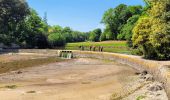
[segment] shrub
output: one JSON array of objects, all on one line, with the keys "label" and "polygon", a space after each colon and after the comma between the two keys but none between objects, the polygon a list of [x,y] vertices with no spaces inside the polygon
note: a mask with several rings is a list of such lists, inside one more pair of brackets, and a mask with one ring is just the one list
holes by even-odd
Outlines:
[{"label": "shrub", "polygon": [[151,7],[149,11],[148,9],[149,15],[145,16],[140,18],[133,30],[133,34],[134,33],[132,38],[133,42],[133,46],[141,46],[145,57],[146,58],[160,60],[165,60],[170,59],[170,35],[169,20],[167,19],[169,10],[168,8],[170,4],[170,2],[165,0],[161,1],[157,0],[152,0],[154,1],[150,1]]}]

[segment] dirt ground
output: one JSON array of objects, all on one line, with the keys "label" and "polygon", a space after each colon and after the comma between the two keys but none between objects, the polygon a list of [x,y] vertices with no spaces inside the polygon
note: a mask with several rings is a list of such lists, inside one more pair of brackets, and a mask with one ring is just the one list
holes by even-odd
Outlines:
[{"label": "dirt ground", "polygon": [[76,58],[78,59],[74,59],[67,61],[54,63],[52,64],[45,65],[19,70],[22,73],[15,73],[19,71],[15,71],[6,73],[0,75],[0,100],[109,100],[112,94],[115,93],[119,93],[123,88],[125,84],[132,82],[137,79],[137,75],[135,75],[136,70],[135,70],[128,66],[114,62],[113,62],[102,60],[87,58]]},{"label": "dirt ground", "polygon": [[0,63],[4,63],[16,61],[23,60],[31,59],[35,59],[44,57],[48,57],[48,55],[37,54],[25,53],[10,53],[6,54],[1,54],[0,57]]}]

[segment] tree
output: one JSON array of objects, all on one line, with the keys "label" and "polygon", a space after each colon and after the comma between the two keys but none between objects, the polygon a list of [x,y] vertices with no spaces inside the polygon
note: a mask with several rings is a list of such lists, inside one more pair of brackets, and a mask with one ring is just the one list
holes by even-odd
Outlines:
[{"label": "tree", "polygon": [[26,47],[31,48],[44,48],[48,47],[47,43],[48,43],[45,29],[46,25],[42,19],[40,18],[35,10],[31,9],[30,11],[30,15],[27,16],[25,20],[21,23],[20,24],[18,29],[18,33],[22,33],[22,34],[20,37],[19,35],[20,41],[18,42],[23,43],[25,44],[26,42]]},{"label": "tree", "polygon": [[46,13],[45,11],[43,20],[44,22],[44,30],[47,35],[48,35],[48,22],[47,15],[47,11]]},{"label": "tree", "polygon": [[65,38],[67,43],[68,42],[73,42],[73,37],[71,33],[73,32],[71,28],[70,27],[66,27],[62,29],[62,34]]},{"label": "tree", "polygon": [[55,48],[56,47],[64,46],[65,44],[65,39],[62,35],[61,33],[53,33],[48,36],[48,40],[51,46],[51,47]]},{"label": "tree", "polygon": [[54,26],[49,27],[49,33],[62,33],[63,28],[62,27],[58,25],[54,25]]},{"label": "tree", "polygon": [[71,33],[72,31],[73,30],[69,27],[65,27],[62,29],[62,33]]},{"label": "tree", "polygon": [[100,37],[102,33],[101,29],[97,29],[93,30],[91,33],[90,31],[90,35],[89,40],[91,41],[98,42],[100,39]]},{"label": "tree", "polygon": [[73,42],[81,42],[85,41],[86,38],[85,33],[84,33],[77,31],[73,31],[72,34]]},{"label": "tree", "polygon": [[109,26],[105,26],[107,27],[105,28],[103,33],[101,35],[100,40],[102,41],[109,40],[113,40],[114,38],[114,33],[112,33]]},{"label": "tree", "polygon": [[106,41],[107,39],[106,38],[106,34],[107,33],[103,32],[100,37],[100,41]]},{"label": "tree", "polygon": [[136,24],[136,23],[138,20],[140,16],[141,15],[136,15],[132,16],[132,17],[128,19],[127,23],[123,26],[120,32],[120,33],[117,38],[120,40],[127,40],[127,42],[130,48],[131,46],[132,48],[132,39],[131,41],[132,37],[132,31]]},{"label": "tree", "polygon": [[0,13],[1,11],[0,16],[0,33],[2,38],[4,38],[4,41],[8,44],[12,42],[16,42],[15,39],[16,34],[18,35],[16,31],[17,26],[18,28],[18,23],[24,20],[25,18],[29,13],[29,8],[25,0],[0,0]]},{"label": "tree", "polygon": [[142,6],[129,6],[122,4],[118,5],[116,8],[112,9],[112,8],[105,12],[105,14],[103,16],[102,23],[104,23],[105,24],[107,29],[106,29],[108,34],[111,36],[111,35],[114,37],[110,38],[110,37],[108,38],[113,39],[115,40],[119,38],[124,39],[123,34],[122,36],[121,31],[123,27],[127,22],[128,19],[134,15],[140,15],[142,12]]},{"label": "tree", "polygon": [[170,34],[169,21],[170,23],[169,17],[169,13],[170,1],[168,0],[161,0],[163,1],[157,0],[151,0],[153,1],[148,0],[148,3],[149,1],[151,7],[148,10],[148,15],[140,18],[137,24],[133,30],[133,38],[132,38],[134,47],[135,46],[141,46],[143,49],[143,51],[145,58],[153,59],[162,60],[170,59]]},{"label": "tree", "polygon": [[49,47],[49,46],[47,38],[44,34],[41,33],[37,33],[34,38],[35,44],[36,47],[40,49],[50,48]]}]

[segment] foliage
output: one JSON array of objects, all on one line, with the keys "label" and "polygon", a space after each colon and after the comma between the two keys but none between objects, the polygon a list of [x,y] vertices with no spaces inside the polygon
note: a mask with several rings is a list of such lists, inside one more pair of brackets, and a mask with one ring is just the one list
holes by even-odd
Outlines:
[{"label": "foliage", "polygon": [[15,36],[19,35],[16,30],[18,26],[19,22],[23,21],[25,17],[29,14],[29,8],[26,2],[24,1],[26,0],[0,0],[0,13],[1,11],[0,18],[0,37],[3,38],[2,42],[8,45],[12,42],[16,43],[15,42],[17,41],[15,41],[17,37]]},{"label": "foliage", "polygon": [[120,32],[122,34],[119,34],[117,38],[120,40],[125,40],[123,39],[127,40],[127,42],[130,48],[131,46],[132,48],[132,40],[131,42],[132,35],[132,31],[134,27],[136,24],[135,24],[138,20],[140,16],[139,15],[135,15],[131,17],[130,17],[127,22],[122,28]]},{"label": "foliage", "polygon": [[58,25],[53,25],[55,26],[49,27],[49,33],[59,33],[57,32],[61,33],[63,29],[62,27]]},{"label": "foliage", "polygon": [[160,0],[153,0],[149,2],[152,8],[148,9],[148,16],[141,17],[133,30],[133,38],[132,38],[134,47],[135,46],[142,46],[145,58],[163,60],[170,59],[170,38],[169,23],[169,19],[167,15],[169,12],[170,1],[166,0],[158,1]]},{"label": "foliage", "polygon": [[45,34],[45,29],[46,25],[45,24],[42,20],[38,15],[35,10],[33,10],[33,9],[29,11],[31,12],[21,24],[20,22],[20,25],[18,29],[18,33],[22,32],[21,38],[19,39],[22,39],[18,41],[21,43],[24,43],[22,42],[26,43],[26,47],[29,48],[44,48],[48,47],[48,43],[47,38]]},{"label": "foliage", "polygon": [[[89,34],[77,31],[73,31],[70,27],[64,27],[64,28],[58,25],[50,26],[48,25],[47,21],[47,13],[44,14],[44,18],[42,19],[37,13],[34,9],[30,9],[25,0],[0,0],[0,13],[1,11],[0,18],[0,42],[5,44],[5,45],[13,43],[20,45],[23,48],[38,48],[42,49],[45,48],[49,48],[49,46],[62,46],[66,43],[64,42],[81,42],[87,40],[89,36],[88,37]],[[55,35],[55,37],[53,33],[57,33]]]},{"label": "foliage", "polygon": [[114,39],[114,33],[112,33],[109,26],[105,26],[107,27],[105,28],[103,33],[101,35],[100,39],[101,41],[112,40]]},{"label": "foliage", "polygon": [[102,33],[101,29],[96,29],[91,32],[90,33],[89,40],[91,41],[98,42],[100,39],[100,37]]},{"label": "foliage", "polygon": [[48,36],[48,40],[51,46],[54,47],[61,46],[65,45],[65,39],[62,35],[61,33],[53,33]]},{"label": "foliage", "polygon": [[102,23],[104,23],[106,25],[105,34],[108,34],[109,37],[106,38],[110,40],[113,39],[115,40],[118,39],[124,40],[125,38],[124,34],[121,34],[121,31],[124,25],[127,23],[128,19],[135,15],[139,15],[141,14],[143,9],[142,6],[129,6],[122,4],[119,5],[115,8],[114,9],[112,8],[106,11],[104,15],[103,16]]},{"label": "foliage", "polygon": [[100,41],[106,41],[107,40],[106,36],[106,32],[103,32],[100,37]]}]

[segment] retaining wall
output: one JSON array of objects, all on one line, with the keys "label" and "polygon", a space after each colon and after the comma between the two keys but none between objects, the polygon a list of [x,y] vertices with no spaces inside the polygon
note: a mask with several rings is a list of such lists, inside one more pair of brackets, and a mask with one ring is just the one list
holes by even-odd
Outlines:
[{"label": "retaining wall", "polygon": [[86,57],[102,59],[109,60],[117,61],[118,62],[129,65],[136,69],[140,71],[146,70],[154,76],[154,80],[155,78],[157,82],[158,81],[164,84],[164,86],[167,92],[169,99],[170,97],[170,61],[158,61],[146,60],[141,57],[137,56],[121,54],[114,53],[98,52],[93,52],[83,51],[85,52],[79,51],[73,51],[74,58],[75,57]]}]

